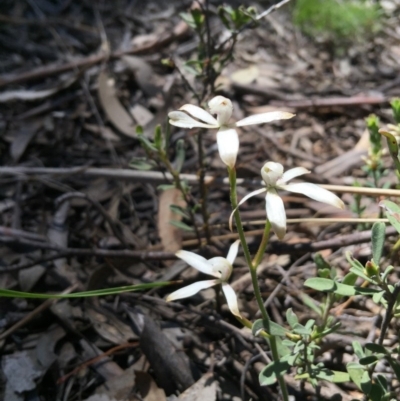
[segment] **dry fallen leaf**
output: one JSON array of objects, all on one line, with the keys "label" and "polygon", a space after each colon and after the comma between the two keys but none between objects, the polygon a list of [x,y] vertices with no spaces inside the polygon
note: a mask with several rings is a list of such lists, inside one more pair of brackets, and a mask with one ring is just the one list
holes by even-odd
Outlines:
[{"label": "dry fallen leaf", "polygon": [[39,90],[13,90],[5,92],[0,93],[0,103],[4,103],[6,102],[18,100],[27,101],[34,101],[46,98],[60,91],[61,90],[66,88],[76,81],[77,77],[73,75],[73,77],[66,80],[55,87],[49,89]]},{"label": "dry fallen leaf", "polygon": [[132,115],[138,124],[142,126],[146,126],[149,122],[153,120],[154,116],[148,109],[143,106],[139,104],[137,104],[132,107],[130,111]]},{"label": "dry fallen leaf", "polygon": [[181,221],[182,217],[171,210],[170,205],[177,205],[183,207],[185,204],[182,198],[181,192],[175,188],[171,188],[162,192],[159,198],[158,225],[158,233],[164,250],[168,250],[170,252],[175,252],[182,248],[182,237],[180,229],[170,224],[170,220]]},{"label": "dry fallen leaf", "polygon": [[156,383],[150,374],[146,372],[142,371],[135,371],[135,382],[136,386],[139,390],[144,401],[162,401],[166,400],[166,396],[164,390],[158,387]]},{"label": "dry fallen leaf", "polygon": [[132,70],[136,78],[136,81],[140,88],[145,94],[146,96],[151,97],[157,95],[160,91],[162,87],[164,80],[163,78],[154,72],[150,64],[140,57],[134,56],[123,56],[121,59],[128,68]]},{"label": "dry fallen leaf", "polygon": [[26,150],[28,146],[35,136],[43,124],[42,118],[37,120],[27,120],[21,123],[21,124],[17,131],[14,133],[10,149],[10,153],[12,157],[15,162],[19,161],[19,160]]},{"label": "dry fallen leaf", "polygon": [[132,138],[136,138],[134,122],[131,116],[123,106],[117,97],[114,85],[105,72],[104,71],[99,74],[98,83],[98,90],[100,102],[110,122],[122,133]]},{"label": "dry fallen leaf", "polygon": [[254,65],[247,68],[238,70],[231,74],[231,78],[234,82],[245,85],[251,83],[259,77],[259,70],[257,66]]}]

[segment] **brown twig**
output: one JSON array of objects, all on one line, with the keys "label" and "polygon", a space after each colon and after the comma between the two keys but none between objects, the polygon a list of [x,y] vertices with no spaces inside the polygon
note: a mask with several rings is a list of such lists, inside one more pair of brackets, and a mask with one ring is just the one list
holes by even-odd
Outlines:
[{"label": "brown twig", "polygon": [[[68,256],[93,256],[115,258],[124,257],[142,261],[157,260],[176,260],[175,253],[152,250],[137,251],[133,250],[117,250],[81,248],[65,248],[46,242],[35,241],[19,237],[8,237],[3,234],[0,238],[0,243],[25,245],[37,249],[58,251],[59,255],[53,255],[55,259]],[[268,248],[268,253],[283,254],[295,254],[320,251],[326,249],[338,249],[345,246],[369,242],[371,239],[371,230],[370,230],[338,237],[323,241],[301,243],[295,244],[288,244],[277,241],[271,241]],[[212,237],[219,240],[237,239],[238,235],[235,233]],[[25,266],[18,264],[17,265],[1,268],[0,271],[8,271],[19,270]],[[197,240],[189,240],[182,243],[183,247],[198,246]],[[247,232],[246,235],[251,236],[262,235],[265,230],[261,229]],[[386,235],[394,235],[397,231],[392,227],[386,227]]]},{"label": "brown twig", "polygon": [[[174,177],[169,173],[153,171],[137,171],[129,169],[105,168],[94,168],[86,166],[69,167],[65,168],[39,167],[20,167],[22,166],[8,167],[0,167],[0,176],[17,176],[24,175],[31,177],[44,175],[65,176],[81,175],[82,176],[107,178],[155,184],[167,184],[174,180]],[[321,187],[337,193],[343,193],[360,194],[370,196],[385,196],[400,197],[400,190],[392,189],[346,186],[342,185],[320,185]],[[204,178],[206,185],[224,185],[228,187],[229,183],[227,178],[221,179],[206,174]],[[252,187],[259,187],[261,184],[261,180],[237,179],[237,185]],[[197,184],[199,179],[197,175],[191,174],[180,174],[180,179],[186,181],[190,184]]]},{"label": "brown twig", "polygon": [[137,347],[140,342],[136,341],[134,342],[130,342],[116,346],[101,354],[84,362],[67,374],[61,377],[57,381],[57,383],[60,384],[66,381],[70,377],[80,372],[81,370],[101,361],[102,359],[111,355],[118,351],[123,350],[127,348]]},{"label": "brown twig", "polygon": [[154,51],[176,40],[180,40],[188,35],[189,29],[186,23],[181,22],[174,28],[172,32],[152,42],[139,47],[126,50],[117,51],[110,54],[104,53],[93,55],[63,64],[52,64],[41,67],[19,74],[8,74],[0,76],[0,88],[13,84],[17,84],[37,79],[42,79],[51,76],[56,75],[76,69],[86,69],[94,65],[105,61],[108,59],[118,59],[125,55],[134,54],[142,54]]}]

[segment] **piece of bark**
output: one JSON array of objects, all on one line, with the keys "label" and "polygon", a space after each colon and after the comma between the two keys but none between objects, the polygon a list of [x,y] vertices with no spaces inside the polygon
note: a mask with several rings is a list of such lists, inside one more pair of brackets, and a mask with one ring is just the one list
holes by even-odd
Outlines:
[{"label": "piece of bark", "polygon": [[175,346],[171,343],[161,330],[154,320],[147,316],[144,319],[144,327],[141,334],[140,345],[142,350],[146,356],[153,370],[157,382],[165,391],[168,395],[174,393],[176,390],[183,391],[189,387],[195,382],[188,359],[184,352],[177,350]]}]

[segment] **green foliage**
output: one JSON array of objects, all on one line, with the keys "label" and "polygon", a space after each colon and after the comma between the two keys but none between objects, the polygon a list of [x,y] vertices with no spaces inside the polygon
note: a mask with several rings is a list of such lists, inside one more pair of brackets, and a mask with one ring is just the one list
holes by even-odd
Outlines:
[{"label": "green foliage", "polygon": [[253,21],[255,22],[256,10],[252,7],[246,8],[242,6],[237,9],[224,5],[226,6],[220,6],[218,10],[218,14],[222,22],[226,28],[232,31],[236,31],[241,29],[247,24]]},{"label": "green foliage", "polygon": [[373,257],[373,261],[378,265],[382,256],[384,246],[385,236],[385,231],[386,225],[382,222],[378,222],[373,224],[372,231],[372,239],[371,237],[372,245]]},{"label": "green foliage", "polygon": [[400,99],[393,99],[390,104],[391,104],[392,110],[396,124],[400,124]]},{"label": "green foliage", "polygon": [[366,118],[367,127],[369,132],[369,137],[373,155],[374,154],[378,154],[380,152],[381,148],[381,137],[379,133],[379,118],[375,115],[373,114]]},{"label": "green foliage", "polygon": [[364,38],[379,29],[380,12],[377,6],[361,0],[297,0],[295,4],[294,12],[293,16],[295,24],[299,26],[305,33],[311,36],[322,35],[327,39],[341,42]]}]

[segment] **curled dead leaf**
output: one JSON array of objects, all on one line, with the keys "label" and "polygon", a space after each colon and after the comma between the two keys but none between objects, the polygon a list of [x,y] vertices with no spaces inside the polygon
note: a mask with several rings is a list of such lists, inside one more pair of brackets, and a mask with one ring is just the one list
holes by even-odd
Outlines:
[{"label": "curled dead leaf", "polygon": [[109,120],[113,125],[116,128],[122,133],[132,138],[136,138],[134,122],[131,116],[125,108],[123,107],[116,94],[115,87],[107,75],[104,71],[99,74],[98,81],[98,90],[100,102]]}]

